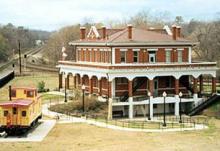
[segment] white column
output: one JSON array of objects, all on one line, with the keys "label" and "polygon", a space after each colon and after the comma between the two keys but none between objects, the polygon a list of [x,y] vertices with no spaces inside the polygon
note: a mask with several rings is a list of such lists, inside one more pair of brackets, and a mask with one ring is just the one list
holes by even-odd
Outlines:
[{"label": "white column", "polygon": [[149,106],[150,104],[150,116],[152,120],[153,118],[153,105],[152,100],[153,102],[153,96],[150,96],[150,100],[151,99]]},{"label": "white column", "polygon": [[109,98],[108,107],[108,119],[111,120],[112,118],[112,100],[113,99]]},{"label": "white column", "polygon": [[116,97],[115,96],[115,79],[112,79],[112,88],[111,86],[112,90],[112,98]]},{"label": "white column", "polygon": [[192,52],[192,47],[189,47],[188,52],[188,62],[191,63],[192,61],[191,62]]},{"label": "white column", "polygon": [[112,57],[112,64],[115,64],[115,48],[112,48],[112,55],[111,53]]},{"label": "white column", "polygon": [[179,116],[179,101],[177,102],[175,102],[175,116]]},{"label": "white column", "polygon": [[129,118],[132,119],[133,117],[133,97],[129,97]]}]

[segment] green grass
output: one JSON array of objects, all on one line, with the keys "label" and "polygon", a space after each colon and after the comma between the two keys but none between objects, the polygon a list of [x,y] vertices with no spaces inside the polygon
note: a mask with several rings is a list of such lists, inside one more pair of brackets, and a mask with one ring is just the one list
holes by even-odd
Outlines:
[{"label": "green grass", "polygon": [[35,75],[26,76],[16,77],[6,85],[2,88],[0,90],[0,101],[7,101],[8,99],[8,86],[11,85],[15,87],[23,86],[28,87],[37,87],[37,85],[40,81],[44,81],[45,83],[45,87],[50,89],[51,90],[52,90],[58,87],[58,77],[56,73],[45,73],[35,72],[37,73],[32,73]]},{"label": "green grass", "polygon": [[53,102],[58,103],[63,101],[64,100],[64,96],[51,94],[43,93],[42,95],[41,93],[41,98],[43,103],[52,103]]}]

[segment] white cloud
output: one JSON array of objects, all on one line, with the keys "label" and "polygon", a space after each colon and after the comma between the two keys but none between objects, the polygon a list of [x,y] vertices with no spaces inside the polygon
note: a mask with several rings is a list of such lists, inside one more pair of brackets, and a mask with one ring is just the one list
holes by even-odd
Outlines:
[{"label": "white cloud", "polygon": [[205,17],[207,18],[220,11],[218,4],[218,0],[211,0],[207,1],[201,0],[162,0],[158,1],[152,0],[0,0],[0,23],[5,24],[10,22],[16,25],[22,25],[31,28],[44,29],[49,30],[53,30],[66,25],[82,22],[84,18],[91,18],[95,21],[103,21],[107,19],[121,19],[125,17],[130,16],[140,11],[149,9],[155,12],[162,11],[168,11],[174,15],[183,15],[186,19],[195,18],[203,19]]}]

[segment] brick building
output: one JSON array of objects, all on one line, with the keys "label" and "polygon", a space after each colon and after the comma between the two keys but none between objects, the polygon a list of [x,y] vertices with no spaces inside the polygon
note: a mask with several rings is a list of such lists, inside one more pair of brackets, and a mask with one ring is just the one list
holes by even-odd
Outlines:
[{"label": "brick building", "polygon": [[[167,92],[166,103],[166,113],[173,114],[179,116],[179,92],[183,93],[181,106],[183,111],[187,111],[194,104],[202,100],[199,94],[203,94],[203,77],[208,75],[212,77],[212,93],[216,93],[216,62],[192,62],[191,55],[192,47],[196,44],[181,37],[181,27],[173,25],[171,31],[167,25],[162,29],[157,29],[151,28],[147,30],[139,29],[133,27],[129,25],[123,29],[108,29],[105,27],[98,29],[93,25],[88,31],[83,27],[80,28],[80,40],[68,43],[75,48],[75,60],[67,60],[59,61],[58,69],[60,69],[59,76],[59,87],[62,88],[65,82],[68,89],[72,85],[76,88],[81,89],[82,85],[86,85],[86,92],[90,95],[97,95],[100,100],[108,99],[109,103],[109,114],[115,116],[119,113],[126,117],[132,118],[136,116],[150,115],[152,117],[163,112],[163,100],[162,93]],[[73,79],[70,83],[70,77]]]}]

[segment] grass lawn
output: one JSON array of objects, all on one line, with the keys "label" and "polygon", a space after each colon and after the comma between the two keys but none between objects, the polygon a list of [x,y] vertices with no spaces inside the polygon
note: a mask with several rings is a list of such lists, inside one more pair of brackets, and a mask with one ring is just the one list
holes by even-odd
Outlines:
[{"label": "grass lawn", "polygon": [[27,151],[31,150],[36,151],[68,151],[72,150],[77,151],[142,151],[146,150],[155,151],[191,151],[189,150],[198,151],[218,151],[220,147],[220,120],[212,119],[212,125],[210,129],[201,131],[172,132],[158,133],[131,132],[122,131],[103,128],[85,124],[56,124],[56,125],[45,139],[41,142],[22,142],[18,143],[14,142],[6,143],[1,143],[1,147],[0,150],[15,151]]},{"label": "grass lawn", "polygon": [[20,77],[16,77],[6,85],[2,88],[0,88],[0,101],[7,101],[8,99],[8,87],[9,85],[16,86],[24,86],[33,87],[37,87],[37,85],[40,81],[44,81],[45,83],[45,87],[50,89],[51,90],[58,87],[58,75],[55,73],[36,73],[35,75],[25,76]]}]

